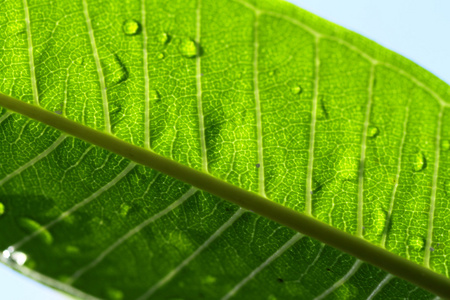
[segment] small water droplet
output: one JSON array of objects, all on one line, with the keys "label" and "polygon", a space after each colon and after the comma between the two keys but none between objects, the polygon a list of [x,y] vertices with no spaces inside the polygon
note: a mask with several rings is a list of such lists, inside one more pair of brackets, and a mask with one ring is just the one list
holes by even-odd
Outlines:
[{"label": "small water droplet", "polygon": [[435,249],[432,247],[430,247],[430,251],[433,252]]},{"label": "small water droplet", "polygon": [[19,226],[25,231],[29,233],[30,234],[39,231],[38,235],[37,235],[39,239],[43,242],[48,245],[52,244],[53,240],[53,238],[49,231],[43,227],[37,222],[31,219],[27,218],[20,218],[18,221]]},{"label": "small water droplet", "polygon": [[152,100],[159,100],[160,98],[160,96],[157,90],[151,89],[149,92],[149,99]]},{"label": "small water droplet", "polygon": [[101,62],[104,69],[105,78],[106,84],[105,90],[108,89],[125,81],[128,79],[128,71],[124,64],[121,60],[117,54],[111,54],[103,59]]},{"label": "small water droplet", "polygon": [[27,261],[27,255],[24,253],[19,251],[15,251],[14,247],[11,246],[2,252],[2,256],[6,259],[8,259],[13,262],[21,266]]},{"label": "small water droplet", "polygon": [[301,94],[302,90],[303,89],[299,86],[296,86],[291,88],[291,92],[296,95]]},{"label": "small water droplet", "polygon": [[80,253],[80,251],[78,247],[70,245],[66,246],[66,249],[65,249],[67,253],[72,254],[76,254]]},{"label": "small water droplet", "polygon": [[158,59],[164,59],[165,57],[165,53],[163,52],[159,52],[157,56]]},{"label": "small water droplet", "polygon": [[15,251],[14,247],[10,246],[7,249],[2,252],[2,256],[7,259],[9,259],[10,258],[12,253]]},{"label": "small water droplet", "polygon": [[441,149],[442,151],[446,151],[450,150],[450,140],[442,140],[441,143]]},{"label": "small water droplet", "polygon": [[21,266],[27,261],[27,255],[25,253],[18,251],[16,251],[11,254],[11,259],[17,264]]},{"label": "small water droplet", "polygon": [[163,33],[158,34],[157,37],[156,36],[158,42],[164,45],[165,44],[169,41],[169,36],[168,34],[163,32]]},{"label": "small water droplet", "polygon": [[126,217],[126,216],[131,208],[130,206],[126,204],[122,204],[120,208],[120,214],[122,217]]},{"label": "small water droplet", "polygon": [[217,279],[214,277],[210,275],[207,276],[201,279],[202,284],[210,284],[215,283]]},{"label": "small water droplet", "polygon": [[61,115],[63,113],[60,111],[55,111],[55,113]]},{"label": "small water droplet", "polygon": [[427,164],[426,158],[424,154],[420,152],[421,153],[416,154],[413,161],[413,170],[417,172],[421,171],[426,168]]},{"label": "small water droplet", "polygon": [[126,35],[135,35],[139,33],[140,31],[140,25],[137,21],[133,20],[128,20],[123,23],[123,30]]},{"label": "small water droplet", "polygon": [[192,58],[196,56],[197,54],[197,46],[195,42],[193,40],[189,39],[184,39],[180,42],[179,49],[180,53],[185,57],[190,58]]},{"label": "small water droplet", "polygon": [[82,65],[84,62],[84,58],[83,57],[79,57],[75,60],[75,64],[80,65]]},{"label": "small water droplet", "polygon": [[4,204],[0,202],[0,216],[4,214],[5,210]]},{"label": "small water droplet", "polygon": [[119,300],[123,299],[123,292],[119,290],[111,288],[107,289],[107,295],[108,299],[115,300]]},{"label": "small water droplet", "polygon": [[256,164],[256,168],[260,168],[260,164],[258,164],[260,163]]},{"label": "small water droplet", "polygon": [[419,250],[423,250],[424,249],[425,241],[422,237],[417,237],[409,240],[408,243],[409,247],[410,247],[417,251]]},{"label": "small water droplet", "polygon": [[373,126],[369,126],[368,131],[368,137],[373,138],[377,137],[378,136],[380,132],[378,128],[379,127]]}]

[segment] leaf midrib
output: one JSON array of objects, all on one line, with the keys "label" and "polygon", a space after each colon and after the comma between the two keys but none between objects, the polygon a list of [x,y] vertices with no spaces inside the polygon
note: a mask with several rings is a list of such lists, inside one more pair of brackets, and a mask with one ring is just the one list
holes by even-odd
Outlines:
[{"label": "leaf midrib", "polygon": [[250,210],[272,220],[341,250],[385,270],[394,275],[407,280],[438,295],[443,296],[450,294],[450,279],[429,269],[390,252],[363,239],[337,229],[312,217],[283,206],[253,192],[248,191],[221,180],[207,173],[196,170],[146,149],[126,142],[110,134],[96,130],[68,119],[37,106],[20,101],[8,96],[0,94],[0,105],[15,112],[55,128],[75,137],[141,164],[163,173],[179,180]]}]

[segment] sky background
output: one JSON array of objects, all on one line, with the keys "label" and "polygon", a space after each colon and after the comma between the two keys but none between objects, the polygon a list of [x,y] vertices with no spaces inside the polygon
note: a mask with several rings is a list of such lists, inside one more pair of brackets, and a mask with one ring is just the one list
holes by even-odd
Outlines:
[{"label": "sky background", "polygon": [[[450,27],[450,19],[447,15],[450,11],[450,1],[444,0],[380,0],[376,1],[364,0],[291,0],[291,2],[321,17],[361,34],[394,51],[410,59],[436,75],[446,82],[450,84],[450,39],[447,32]],[[21,275],[0,263],[0,298],[8,300],[65,300],[69,298]]]}]

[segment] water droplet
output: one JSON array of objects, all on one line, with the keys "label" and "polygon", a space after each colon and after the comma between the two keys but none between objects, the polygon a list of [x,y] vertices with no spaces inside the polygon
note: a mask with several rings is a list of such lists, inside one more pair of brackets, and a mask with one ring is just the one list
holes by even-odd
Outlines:
[{"label": "water droplet", "polygon": [[164,59],[165,57],[165,53],[163,52],[159,52],[157,56],[158,59]]},{"label": "water droplet", "polygon": [[160,98],[160,96],[157,90],[151,89],[149,92],[149,99],[152,100],[159,100]]},{"label": "water droplet", "polygon": [[17,264],[21,266],[27,261],[27,255],[25,253],[18,251],[16,251],[11,254],[11,259]]},{"label": "water droplet", "polygon": [[84,58],[83,57],[79,57],[75,60],[75,64],[80,65],[82,65],[84,62]]},{"label": "water droplet", "polygon": [[446,180],[444,184],[444,188],[446,195],[450,195],[450,180]]},{"label": "water droplet", "polygon": [[49,245],[53,242],[53,238],[49,231],[43,227],[37,222],[31,219],[27,218],[20,218],[18,221],[19,226],[24,230],[30,234],[39,231],[37,235],[38,238],[43,242],[48,245]]},{"label": "water droplet", "polygon": [[122,217],[126,217],[126,216],[131,208],[130,206],[126,204],[122,204],[120,208],[120,214]]},{"label": "water droplet", "polygon": [[256,168],[260,168],[260,164],[258,164],[260,163],[256,164]]},{"label": "water droplet", "polygon": [[63,113],[60,111],[55,111],[55,113],[61,115]]},{"label": "water droplet", "polygon": [[133,20],[128,20],[123,23],[123,30],[126,35],[135,35],[139,33],[140,31],[140,25],[137,21]]},{"label": "water droplet", "polygon": [[105,71],[105,77],[106,85],[105,89],[114,86],[123,82],[128,79],[128,72],[125,66],[122,62],[117,54],[108,56],[101,61]]},{"label": "water droplet", "polygon": [[6,259],[9,259],[10,258],[12,253],[15,251],[14,247],[11,246],[9,247],[5,250],[2,252],[2,256]]},{"label": "water droplet", "polygon": [[207,276],[201,279],[202,284],[211,284],[215,283],[217,279],[214,277],[210,275]]},{"label": "water droplet", "polygon": [[4,204],[0,202],[0,216],[4,214],[5,210]]},{"label": "water droplet", "polygon": [[413,238],[408,241],[408,246],[417,251],[425,249],[424,248],[425,242],[424,238],[420,237],[415,237],[417,238]]},{"label": "water droplet", "polygon": [[432,247],[430,247],[430,251],[433,252],[435,249]]},{"label": "water droplet", "polygon": [[427,164],[426,158],[424,154],[420,152],[421,153],[416,154],[413,161],[413,170],[417,172],[421,171],[426,168]]},{"label": "water droplet", "polygon": [[441,143],[441,149],[442,151],[446,151],[450,150],[450,140],[442,140]]},{"label": "water droplet", "polygon": [[183,39],[180,44],[179,46],[179,50],[180,52],[184,57],[191,58],[195,57],[197,54],[197,46],[195,42],[193,40],[189,39]]},{"label": "water droplet", "polygon": [[15,251],[14,247],[11,246],[2,252],[2,256],[6,259],[8,259],[17,264],[18,265],[22,266],[26,261],[27,259],[27,255],[24,253],[19,251]]},{"label": "water droplet", "polygon": [[123,299],[123,292],[119,290],[111,288],[107,289],[107,295],[108,299],[115,300],[119,300]]},{"label": "water droplet", "polygon": [[65,249],[67,253],[72,254],[76,254],[80,253],[80,249],[78,247],[70,245],[66,246],[66,249]]},{"label": "water droplet", "polygon": [[380,132],[378,128],[379,127],[373,126],[369,126],[368,131],[368,137],[373,138],[377,137],[378,136]]},{"label": "water droplet", "polygon": [[301,94],[302,90],[303,89],[299,86],[296,86],[291,88],[291,92],[296,95]]},{"label": "water droplet", "polygon": [[166,33],[161,33],[156,36],[158,37],[156,37],[158,42],[164,45],[165,44],[169,41],[169,35]]}]

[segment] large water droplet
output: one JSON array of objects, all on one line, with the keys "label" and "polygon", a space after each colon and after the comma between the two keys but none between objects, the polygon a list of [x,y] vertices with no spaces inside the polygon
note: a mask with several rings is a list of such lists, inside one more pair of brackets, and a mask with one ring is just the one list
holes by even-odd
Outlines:
[{"label": "large water droplet", "polygon": [[368,137],[373,138],[377,137],[378,136],[380,132],[378,128],[379,127],[373,126],[369,126],[368,131]]},{"label": "large water droplet", "polygon": [[413,161],[413,170],[417,172],[421,171],[426,168],[427,164],[427,162],[426,158],[424,154],[420,152],[421,153],[416,154]]},{"label": "large water droplet", "polygon": [[446,151],[450,150],[450,140],[444,139],[446,140],[442,140],[441,143],[441,149],[442,151]]},{"label": "large water droplet", "polygon": [[188,58],[192,58],[196,56],[197,54],[197,46],[195,42],[193,40],[189,39],[182,39],[179,45],[179,50],[182,55]]},{"label": "large water droplet", "polygon": [[53,238],[49,231],[43,227],[37,222],[31,219],[27,218],[20,218],[18,221],[19,226],[24,230],[30,234],[35,232],[36,231],[40,231],[37,235],[38,238],[43,242],[48,245],[49,245],[53,242]]},{"label": "large water droplet", "polygon": [[4,204],[0,202],[0,216],[4,214],[5,210]]},{"label": "large water droplet", "polygon": [[133,20],[128,20],[123,23],[123,30],[126,35],[135,35],[139,33],[140,31],[140,25],[137,21]]},{"label": "large water droplet", "polygon": [[169,41],[169,36],[168,34],[163,32],[163,33],[158,34],[156,38],[159,43],[164,45],[165,44]]},{"label": "large water droplet", "polygon": [[291,88],[291,92],[296,95],[301,94],[302,90],[301,86],[296,86]]}]

